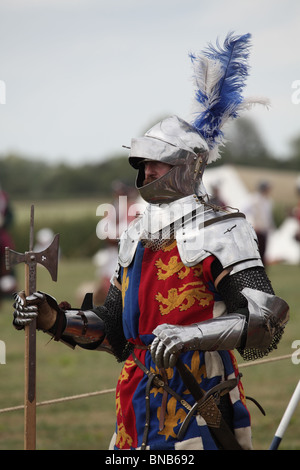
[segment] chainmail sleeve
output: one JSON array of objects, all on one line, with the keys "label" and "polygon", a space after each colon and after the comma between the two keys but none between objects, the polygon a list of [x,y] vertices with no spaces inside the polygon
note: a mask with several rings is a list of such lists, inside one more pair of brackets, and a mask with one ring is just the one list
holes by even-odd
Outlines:
[{"label": "chainmail sleeve", "polygon": [[225,276],[218,284],[218,290],[222,297],[222,298],[226,305],[228,313],[233,313],[237,311],[237,309],[247,307],[247,301],[241,292],[243,288],[247,287],[271,294],[275,294],[270,281],[266,274],[265,269],[260,267],[255,267],[244,270],[234,274]]},{"label": "chainmail sleeve", "polygon": [[[232,275],[228,275],[220,281],[217,288],[226,306],[228,313],[234,313],[238,312],[244,314],[248,320],[247,300],[241,292],[246,287],[270,294],[274,294],[273,288],[264,268],[260,267],[256,267],[241,271]],[[245,348],[246,336],[246,330],[241,347],[237,348],[244,360],[252,360],[266,356],[268,353],[277,348],[277,345],[281,339],[283,332],[283,328],[279,328],[273,339],[269,347],[265,352],[257,349],[249,349]]]},{"label": "chainmail sleeve", "polygon": [[115,285],[111,285],[108,292],[104,305],[94,308],[93,311],[105,322],[105,327],[106,337],[112,349],[112,351],[119,362],[125,361],[131,351],[132,347],[130,343],[125,339],[122,323],[122,297],[121,292]]}]

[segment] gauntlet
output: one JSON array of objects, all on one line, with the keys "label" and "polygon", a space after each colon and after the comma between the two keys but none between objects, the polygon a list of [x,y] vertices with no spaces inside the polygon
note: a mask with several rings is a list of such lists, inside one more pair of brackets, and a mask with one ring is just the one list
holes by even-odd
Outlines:
[{"label": "gauntlet", "polygon": [[37,322],[37,328],[46,331],[52,327],[56,321],[57,315],[60,309],[55,299],[47,294],[40,292],[36,292],[26,297],[24,290],[20,292],[13,295],[15,300],[13,305],[15,309],[13,315],[13,325],[18,329],[23,329],[25,326],[30,324],[32,320],[36,318]]},{"label": "gauntlet", "polygon": [[240,345],[243,332],[246,321],[245,316],[238,314],[217,318],[199,323],[186,326],[171,325],[167,324],[160,325],[152,332],[157,336],[154,340],[151,346],[151,354],[154,361],[159,368],[175,367],[180,352],[191,350],[202,350],[233,349]]}]

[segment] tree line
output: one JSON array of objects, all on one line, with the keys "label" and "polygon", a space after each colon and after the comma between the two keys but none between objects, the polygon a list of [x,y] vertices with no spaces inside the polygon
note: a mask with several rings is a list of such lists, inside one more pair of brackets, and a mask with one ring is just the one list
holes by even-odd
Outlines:
[{"label": "tree line", "polygon": [[109,195],[111,191],[112,182],[117,179],[121,179],[128,184],[132,185],[134,181],[134,170],[130,168],[126,158],[119,156],[114,157],[109,160],[93,164],[84,164],[75,167],[70,164],[63,163],[53,164],[47,162],[28,159],[16,154],[9,154],[0,158],[0,183],[3,190],[7,191],[11,199],[30,199],[35,200],[44,199],[48,200],[56,199],[90,197],[99,197]]},{"label": "tree line", "polygon": [[[52,164],[41,160],[37,161],[17,154],[12,153],[0,156],[0,186],[14,199],[30,199],[34,200],[91,197],[110,197],[112,190],[112,182],[118,179],[129,185],[134,185],[135,171],[128,163],[128,159],[122,155],[115,155],[106,160],[93,163],[84,163],[76,167],[65,163]],[[274,157],[268,149],[253,122],[244,118],[237,121],[232,131],[232,135],[222,151],[222,158],[213,164],[214,166],[226,163],[238,165],[300,171],[300,135],[292,141],[290,155],[283,160]]]}]

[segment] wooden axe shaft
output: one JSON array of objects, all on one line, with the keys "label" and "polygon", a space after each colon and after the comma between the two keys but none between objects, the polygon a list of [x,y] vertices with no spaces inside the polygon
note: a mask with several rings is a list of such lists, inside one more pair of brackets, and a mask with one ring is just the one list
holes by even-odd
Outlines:
[{"label": "wooden axe shaft", "polygon": [[[24,450],[35,450],[36,446],[36,320],[34,319],[30,324],[25,327],[25,366],[24,407]],[[36,291],[36,263],[33,262],[25,265],[25,291],[26,297]],[[33,252],[34,235],[33,231],[34,223],[34,207],[31,205],[30,234],[29,250]]]},{"label": "wooden axe shaft", "polygon": [[[25,263],[25,294],[28,296],[36,292],[36,268],[37,264],[43,265],[49,272],[53,281],[57,280],[58,255],[59,251],[59,234],[56,234],[52,242],[46,250],[35,253],[33,252],[34,234],[34,206],[31,206],[30,231],[30,236],[29,251],[25,253],[19,253],[7,247],[5,249],[5,259],[7,268],[10,269],[14,264]],[[36,320],[34,319],[29,325],[25,326],[25,396],[24,437],[24,444],[25,450],[34,450],[36,445]]]}]

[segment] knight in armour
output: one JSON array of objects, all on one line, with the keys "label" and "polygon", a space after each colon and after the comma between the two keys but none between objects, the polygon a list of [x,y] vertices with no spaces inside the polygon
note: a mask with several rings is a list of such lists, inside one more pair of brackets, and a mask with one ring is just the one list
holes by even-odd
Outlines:
[{"label": "knight in armour", "polygon": [[190,123],[177,116],[167,117],[155,125],[141,137],[131,139],[129,162],[137,171],[136,186],[147,205],[145,211],[132,222],[120,238],[118,262],[106,300],[102,306],[86,305],[74,310],[65,302],[59,304],[50,295],[38,292],[26,298],[23,291],[15,295],[14,327],[20,329],[37,317],[37,328],[68,345],[113,353],[119,362],[124,362],[116,390],[116,428],[110,445],[110,449],[193,450],[252,449],[250,417],[236,358],[237,353],[245,360],[254,360],[265,356],[277,347],[287,322],[289,309],[287,303],[275,294],[260,257],[256,234],[244,215],[237,210],[213,205],[203,183],[203,174],[207,165],[219,158],[224,139],[224,125],[257,102],[264,101],[244,98],[243,93],[248,73],[250,34],[239,36],[229,34],[222,45],[210,45],[197,55],[191,55],[194,71],[196,108]]}]

